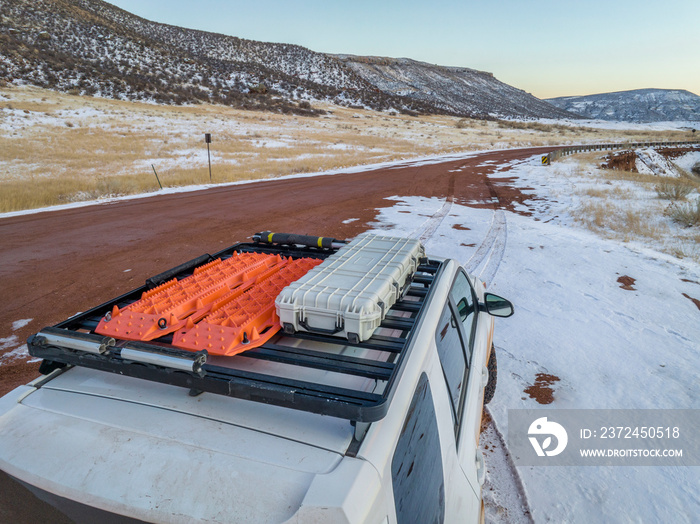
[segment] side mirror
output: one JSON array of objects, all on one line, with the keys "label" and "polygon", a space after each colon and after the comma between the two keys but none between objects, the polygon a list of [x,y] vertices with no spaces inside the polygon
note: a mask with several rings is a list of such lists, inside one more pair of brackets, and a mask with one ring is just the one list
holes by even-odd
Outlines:
[{"label": "side mirror", "polygon": [[474,309],[470,308],[466,298],[462,298],[457,305],[457,307],[461,321],[464,322],[468,316]]},{"label": "side mirror", "polygon": [[484,303],[480,305],[482,310],[493,316],[505,318],[512,316],[514,313],[514,308],[511,302],[499,296],[489,293],[485,293],[484,298]]}]

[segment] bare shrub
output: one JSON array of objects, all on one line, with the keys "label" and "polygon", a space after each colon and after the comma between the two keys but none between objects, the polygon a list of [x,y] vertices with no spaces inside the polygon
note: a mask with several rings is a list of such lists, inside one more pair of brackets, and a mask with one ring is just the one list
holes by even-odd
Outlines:
[{"label": "bare shrub", "polygon": [[693,203],[680,205],[674,202],[669,207],[666,212],[669,217],[675,222],[687,227],[700,226],[700,199],[698,199]]},{"label": "bare shrub", "polygon": [[683,200],[694,190],[693,186],[682,181],[665,181],[655,186],[655,189],[659,198],[676,201],[677,200]]},{"label": "bare shrub", "polygon": [[607,198],[610,194],[610,190],[604,188],[592,187],[584,190],[583,194],[590,197],[597,198]]},{"label": "bare shrub", "polygon": [[534,131],[545,133],[552,133],[563,134],[572,132],[573,130],[568,126],[556,124],[547,124],[536,121],[499,120],[497,124],[499,128]]}]

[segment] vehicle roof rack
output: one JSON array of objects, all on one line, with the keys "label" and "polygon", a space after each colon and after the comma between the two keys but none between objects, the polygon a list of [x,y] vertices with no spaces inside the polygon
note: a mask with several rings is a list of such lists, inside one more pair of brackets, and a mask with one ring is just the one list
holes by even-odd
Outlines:
[{"label": "vehicle roof rack", "polygon": [[[357,422],[373,422],[385,417],[406,361],[416,325],[432,292],[432,283],[444,266],[441,262],[429,259],[420,264],[405,295],[390,308],[376,333],[367,340],[354,342],[322,334],[298,332],[293,335],[279,333],[261,346],[232,357],[211,357],[206,351],[192,352],[172,347],[172,333],[148,342],[122,340],[113,337],[98,335],[94,331],[101,319],[116,306],[120,309],[140,299],[143,293],[163,282],[173,278],[181,279],[191,275],[198,266],[219,258],[227,259],[237,252],[267,253],[295,258],[307,257],[324,259],[338,248],[252,242],[235,244],[213,255],[204,255],[147,280],[143,286],[31,336],[28,341],[29,354],[44,359],[41,368],[42,374],[66,366],[79,366],[187,388],[194,394],[206,392],[337,417]],[[330,372],[336,380],[329,380],[322,372]],[[272,365],[244,365],[269,361]],[[280,365],[286,371],[279,373]]]}]

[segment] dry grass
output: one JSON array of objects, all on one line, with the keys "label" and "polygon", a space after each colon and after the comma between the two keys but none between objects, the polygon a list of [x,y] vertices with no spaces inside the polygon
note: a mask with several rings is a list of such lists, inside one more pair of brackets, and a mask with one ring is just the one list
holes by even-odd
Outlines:
[{"label": "dry grass", "polygon": [[627,242],[635,241],[645,243],[659,250],[680,258],[692,258],[700,263],[700,234],[696,226],[700,225],[700,198],[692,204],[683,204],[676,200],[670,204],[658,192],[666,189],[676,197],[687,196],[696,190],[700,193],[700,183],[682,178],[665,177],[598,168],[601,162],[601,152],[576,155],[555,164],[559,175],[571,177],[573,195],[577,203],[570,212],[576,222],[606,238]]},{"label": "dry grass", "polygon": [[498,127],[502,129],[509,129],[524,130],[551,134],[556,133],[563,135],[569,134],[572,135],[577,135],[585,131],[586,132],[596,134],[600,131],[594,128],[586,127],[573,127],[557,124],[548,124],[535,121],[535,122],[514,121],[504,120],[497,123]]},{"label": "dry grass", "polygon": [[643,238],[657,240],[668,234],[668,227],[661,223],[647,210],[640,210],[627,207],[612,199],[594,199],[582,202],[572,214],[577,221],[589,229],[601,234],[608,238],[618,239],[626,242]]},{"label": "dry grass", "polygon": [[684,200],[695,188],[695,186],[682,180],[674,180],[670,181],[666,180],[656,185],[655,188],[659,198],[676,201],[679,200]]},{"label": "dry grass", "polygon": [[212,177],[214,183],[276,177],[297,173],[308,173],[366,164],[438,154],[499,148],[626,140],[661,140],[682,139],[681,133],[659,133],[631,131],[614,131],[530,122],[492,122],[441,116],[415,117],[322,105],[330,114],[316,118],[245,111],[214,105],[166,106],[75,96],[34,88],[0,88],[0,212],[19,210],[103,197],[138,193],[159,188],[150,164],[155,166],[164,187],[210,183],[203,133],[212,133]]},{"label": "dry grass", "polygon": [[656,185],[662,180],[676,180],[669,177],[661,177],[657,175],[640,173],[631,171],[616,170],[610,169],[598,169],[600,177],[610,181],[624,181],[633,182],[637,184],[652,186]]},{"label": "dry grass", "polygon": [[666,211],[667,215],[675,222],[684,227],[700,226],[700,199],[698,199],[693,203],[681,204],[673,202]]}]

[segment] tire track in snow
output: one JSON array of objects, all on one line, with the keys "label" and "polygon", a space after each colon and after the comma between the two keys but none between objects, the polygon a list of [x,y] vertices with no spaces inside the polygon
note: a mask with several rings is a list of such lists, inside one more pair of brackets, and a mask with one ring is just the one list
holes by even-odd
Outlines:
[{"label": "tire track in snow", "polygon": [[496,209],[493,214],[491,224],[487,233],[479,246],[468,260],[463,265],[468,272],[475,275],[485,282],[490,283],[494,278],[499,267],[504,254],[507,238],[507,232],[506,215],[502,209]]},{"label": "tire track in snow", "polygon": [[[484,239],[470,258],[464,265],[468,272],[475,275],[487,284],[491,282],[495,276],[505,251],[507,236],[506,215],[501,207],[502,205],[499,194],[490,179],[485,175],[485,182],[493,201],[498,202],[498,206],[494,210],[490,227]],[[511,167],[512,163],[504,165],[498,166],[494,172],[499,172]]]},{"label": "tire track in snow", "polygon": [[409,235],[412,238],[417,238],[421,243],[425,244],[433,235],[449,212],[452,206],[454,197],[450,196],[445,201],[441,207],[425,222],[418,228]]},{"label": "tire track in snow", "polygon": [[413,238],[417,238],[424,244],[431,238],[451,209],[454,199],[455,176],[454,174],[450,176],[448,184],[449,195],[445,200],[442,206],[425,222],[418,228],[412,232],[409,236]]},{"label": "tire track in snow", "polygon": [[487,284],[492,282],[499,268],[504,255],[507,241],[507,226],[505,213],[500,209],[494,212],[494,223],[496,224],[497,232],[489,252],[488,258],[478,275],[481,280]]}]

